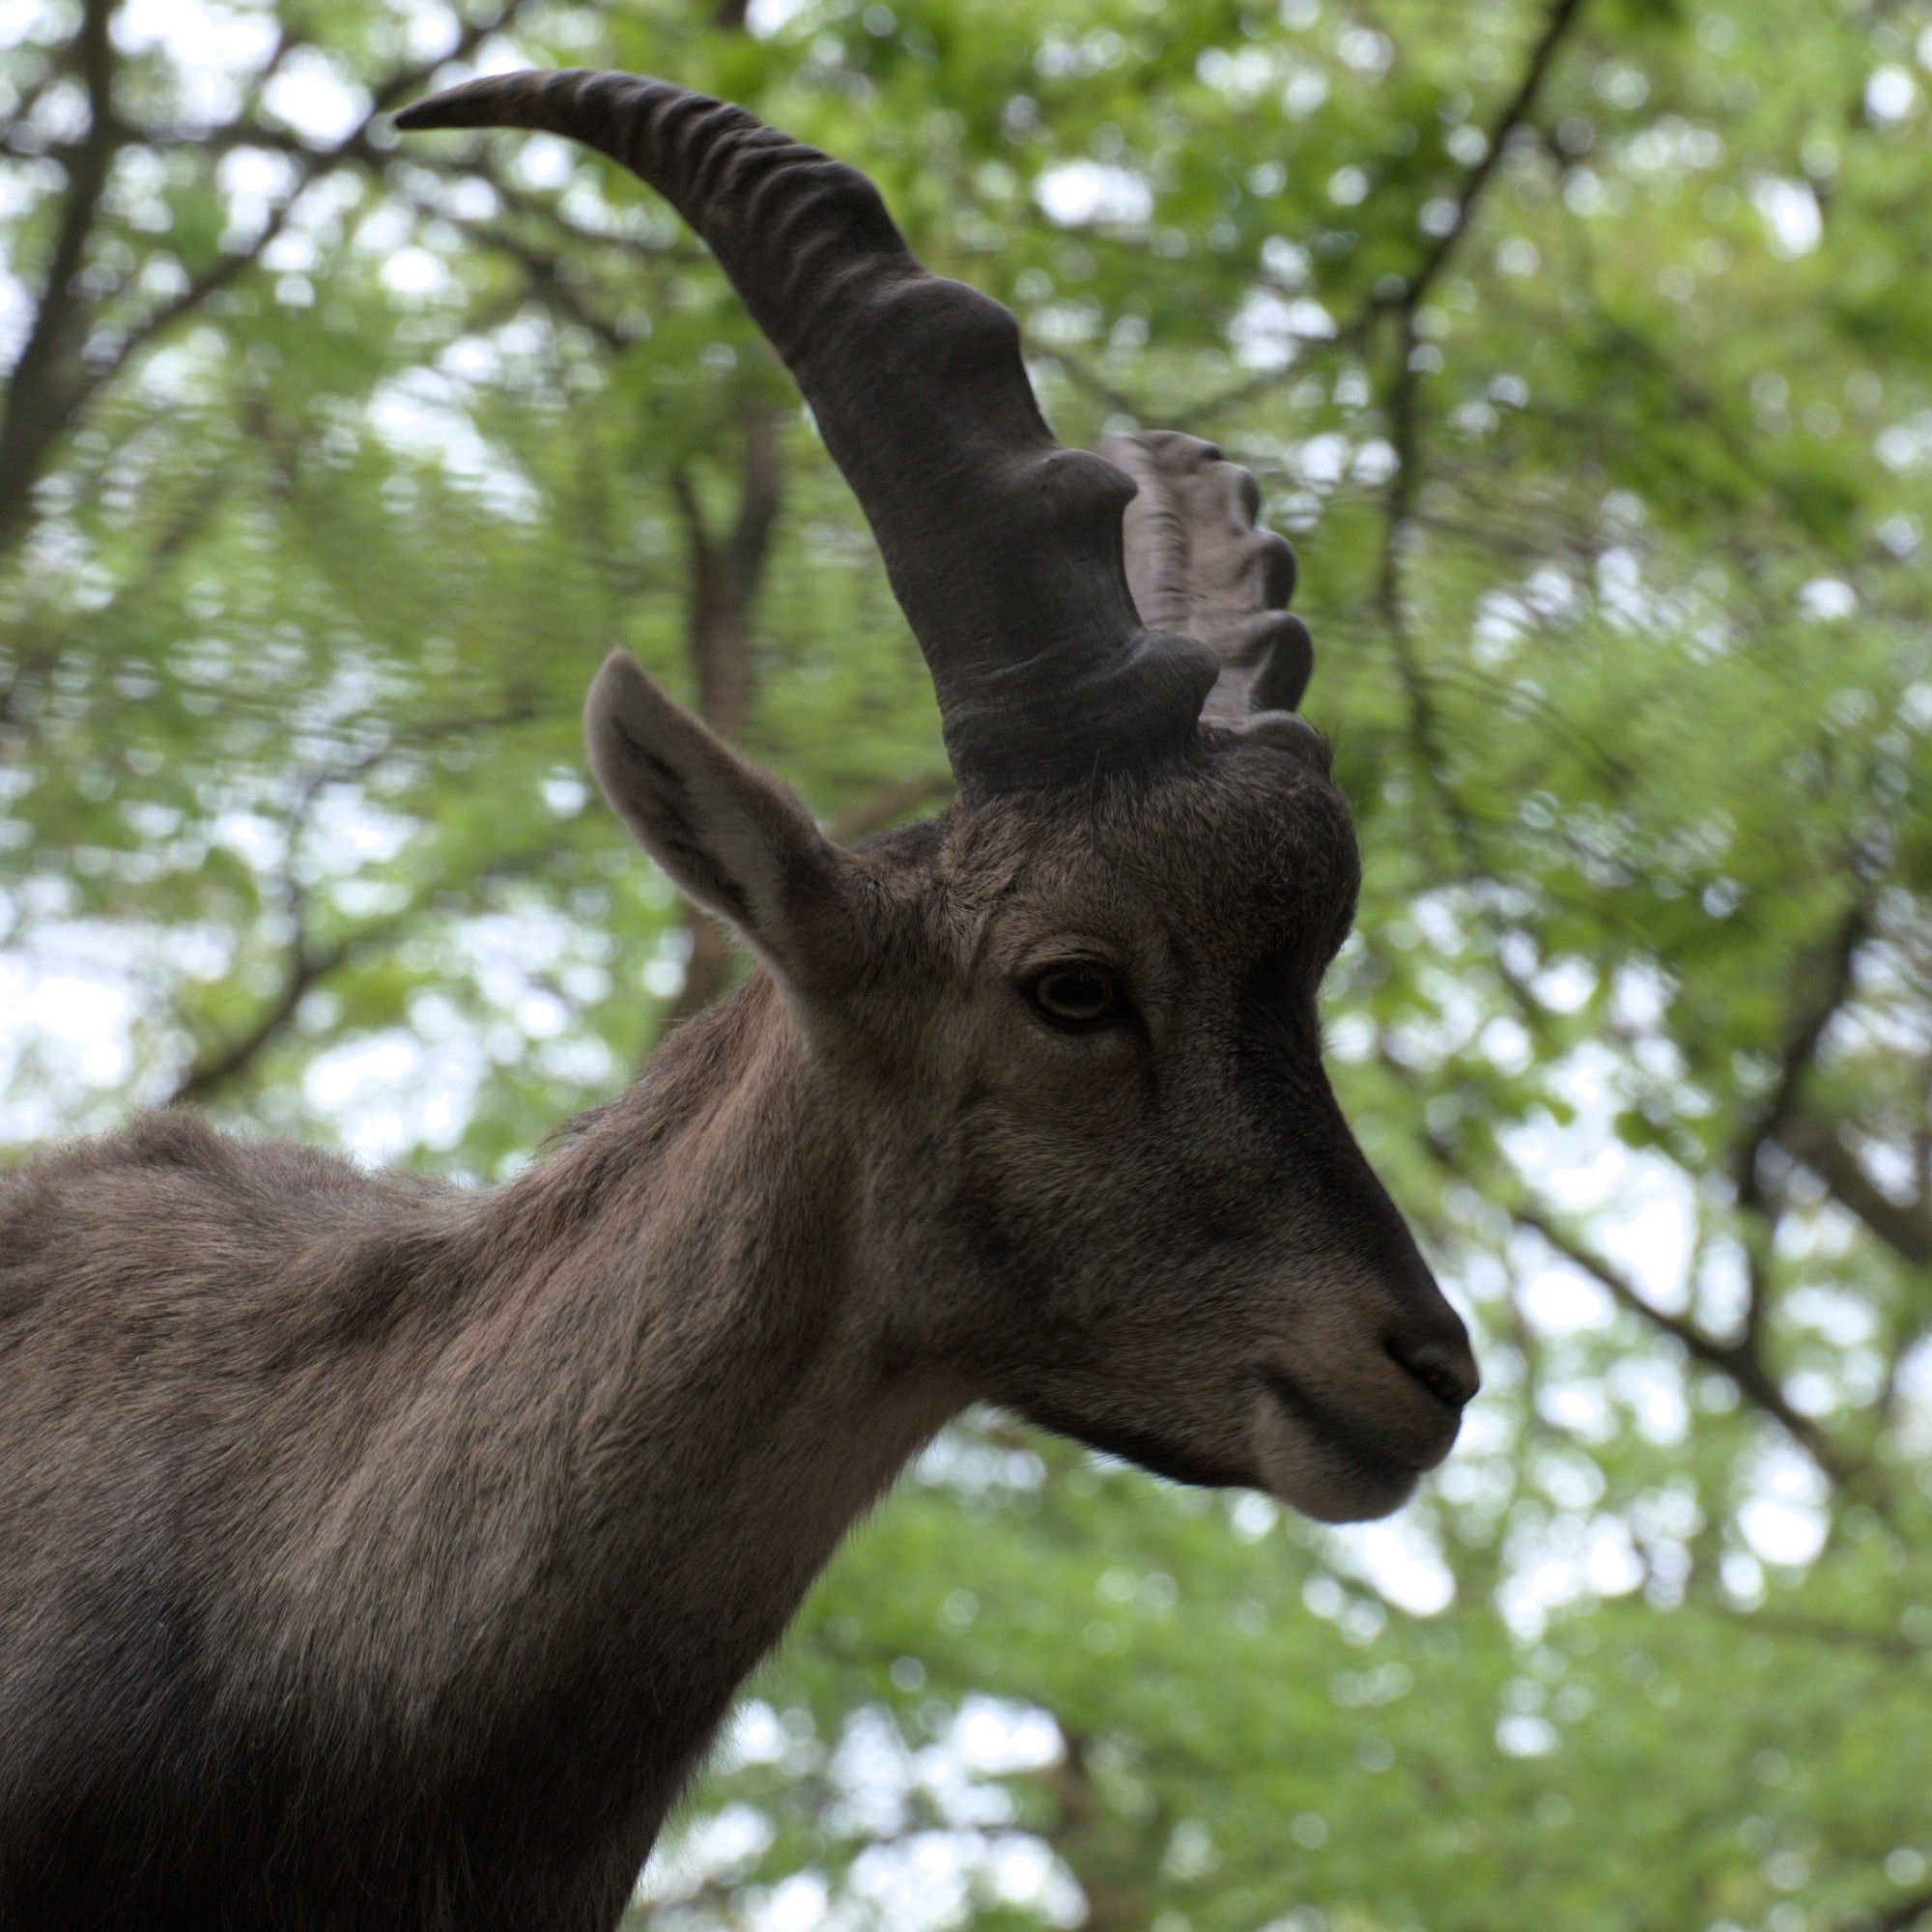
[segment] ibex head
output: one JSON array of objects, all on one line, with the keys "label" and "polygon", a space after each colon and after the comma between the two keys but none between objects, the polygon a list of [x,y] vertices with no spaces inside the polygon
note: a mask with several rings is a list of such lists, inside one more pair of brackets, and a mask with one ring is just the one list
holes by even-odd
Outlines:
[{"label": "ibex head", "polygon": [[576,136],[622,161],[666,195],[712,248],[799,384],[877,536],[892,582],[932,671],[959,797],[942,819],[848,853],[826,840],[797,799],[727,748],[621,653],[605,664],[586,704],[590,758],[612,805],[685,893],[732,922],[771,971],[792,1025],[854,1122],[883,1344],[1041,1422],[1181,1480],[1255,1485],[1325,1520],[1382,1514],[1446,1453],[1478,1378],[1464,1332],[1341,1118],[1320,1061],[1317,985],[1350,924],[1359,870],[1350,816],[1319,737],[1294,712],[1313,659],[1305,628],[1287,611],[1294,562],[1286,542],[1257,528],[1254,480],[1199,440],[1161,433],[1114,440],[1103,456],[1059,446],[1037,410],[1008,310],[918,264],[866,177],[727,105],[655,80],[567,71],[473,81],[398,117],[405,128],[518,126]]}]

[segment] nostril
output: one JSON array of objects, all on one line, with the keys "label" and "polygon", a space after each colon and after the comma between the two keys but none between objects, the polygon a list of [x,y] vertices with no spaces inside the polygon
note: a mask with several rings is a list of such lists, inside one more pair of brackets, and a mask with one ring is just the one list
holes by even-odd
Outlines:
[{"label": "nostril", "polygon": [[1403,1337],[1391,1337],[1385,1346],[1390,1356],[1430,1393],[1446,1406],[1460,1409],[1470,1401],[1480,1388],[1480,1377],[1467,1344],[1434,1340],[1414,1343]]}]

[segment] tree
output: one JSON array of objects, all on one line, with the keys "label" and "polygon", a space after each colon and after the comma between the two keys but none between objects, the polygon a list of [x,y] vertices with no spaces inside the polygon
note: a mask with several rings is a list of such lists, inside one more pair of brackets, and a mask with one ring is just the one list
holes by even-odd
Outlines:
[{"label": "tree", "polygon": [[1270,519],[1296,536],[1320,664],[1309,702],[1362,822],[1364,911],[1328,993],[1342,1097],[1482,1331],[1489,1388],[1458,1457],[1395,1529],[1338,1536],[1154,1484],[985,1417],[952,1435],[832,1571],[645,1889],[664,1927],[830,1922],[1503,1932],[1558,1925],[1837,1932],[1932,1922],[1932,1778],[1923,1721],[1932,1619],[1932,629],[1924,587],[1932,362],[1916,268],[1927,256],[1932,9],[1638,0],[808,0],[804,6],[211,11],[225,38],[154,33],[139,11],[47,2],[5,61],[12,361],[0,460],[0,1126],[14,1152],[179,1093],[228,1118],[488,1179],[624,1077],[663,1026],[738,970],[586,804],[575,708],[605,648],[628,643],[849,832],[934,807],[944,792],[931,702],[862,526],[797,404],[707,262],[661,209],[601,163],[531,142],[397,148],[380,110],[471,59],[631,66],[723,91],[871,170],[927,259],[1011,302],[1064,438],[1131,421],[1212,434],[1264,480]]}]

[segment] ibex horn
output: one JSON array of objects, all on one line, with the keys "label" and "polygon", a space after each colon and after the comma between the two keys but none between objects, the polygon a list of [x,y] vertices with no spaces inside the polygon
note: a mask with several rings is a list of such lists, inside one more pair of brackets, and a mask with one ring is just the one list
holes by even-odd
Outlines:
[{"label": "ibex horn", "polygon": [[1042,419],[1023,367],[1014,317],[987,295],[929,273],[916,261],[867,178],[730,105],[661,81],[616,73],[568,71],[479,78],[399,113],[401,128],[519,127],[574,137],[619,160],[668,199],[718,257],[756,322],[794,375],[876,535],[893,586],[933,674],[949,754],[963,787],[990,792],[1061,783],[1166,757],[1187,744],[1221,668],[1213,651],[1194,638],[1143,625],[1122,566],[1122,513],[1136,486],[1113,462],[1058,444]]}]

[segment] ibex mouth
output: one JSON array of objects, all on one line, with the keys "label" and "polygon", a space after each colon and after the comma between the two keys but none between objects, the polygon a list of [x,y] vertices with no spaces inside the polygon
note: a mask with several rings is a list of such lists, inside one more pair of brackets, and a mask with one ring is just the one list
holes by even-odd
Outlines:
[{"label": "ibex mouth", "polygon": [[1391,1441],[1388,1432],[1365,1425],[1344,1414],[1336,1406],[1305,1390],[1284,1371],[1270,1367],[1263,1372],[1263,1381],[1277,1403],[1311,1434],[1340,1449],[1368,1471],[1394,1476],[1417,1477],[1441,1460],[1449,1445],[1419,1454]]},{"label": "ibex mouth", "polygon": [[1420,1475],[1442,1460],[1453,1441],[1455,1430],[1431,1429],[1425,1443],[1412,1440],[1383,1423],[1364,1421],[1311,1391],[1288,1374],[1271,1366],[1261,1371],[1264,1411],[1258,1433],[1261,1463],[1268,1475],[1267,1488],[1299,1511],[1324,1521],[1360,1520],[1388,1514],[1409,1497]]}]

